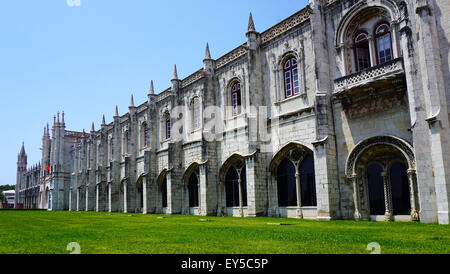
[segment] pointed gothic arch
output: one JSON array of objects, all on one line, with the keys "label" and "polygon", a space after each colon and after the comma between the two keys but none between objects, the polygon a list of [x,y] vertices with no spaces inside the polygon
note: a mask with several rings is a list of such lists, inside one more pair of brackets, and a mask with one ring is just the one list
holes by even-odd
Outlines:
[{"label": "pointed gothic arch", "polygon": [[312,150],[299,142],[290,142],[277,151],[272,158],[270,165],[271,178],[270,187],[272,194],[272,203],[276,206],[278,211],[281,209],[295,208],[295,213],[298,218],[303,218],[302,207],[309,206],[313,207],[317,206],[314,161],[314,154]]}]

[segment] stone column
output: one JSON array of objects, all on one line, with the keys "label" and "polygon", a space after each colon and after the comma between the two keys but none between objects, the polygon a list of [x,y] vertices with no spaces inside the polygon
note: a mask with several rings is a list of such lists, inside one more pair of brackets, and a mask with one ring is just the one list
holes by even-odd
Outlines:
[{"label": "stone column", "polygon": [[142,180],[142,191],[143,207],[142,212],[143,214],[147,214],[147,178],[145,175]]},{"label": "stone column", "polygon": [[124,181],[123,189],[124,201],[123,199],[124,203],[123,207],[124,205],[123,211],[124,209],[124,213],[127,213],[127,181]]},{"label": "stone column", "polygon": [[407,172],[408,176],[409,185],[410,193],[411,215],[411,220],[414,221],[419,221],[419,208],[417,195],[416,184],[416,171],[409,168]]},{"label": "stone column", "polygon": [[243,195],[242,184],[241,175],[241,171],[239,171],[238,185],[239,187],[239,203],[240,213],[241,217],[244,217],[243,208]]},{"label": "stone column", "polygon": [[381,175],[383,179],[384,190],[385,202],[385,221],[392,221],[393,219],[392,193],[390,181],[389,176],[387,172],[382,172]]},{"label": "stone column", "polygon": [[301,219],[302,218],[303,218],[302,208],[301,193],[301,176],[299,172],[299,168],[297,163],[295,166],[296,170],[296,175],[295,173],[296,181],[296,186],[297,204],[297,215],[296,217]]},{"label": "stone column", "polygon": [[390,25],[391,36],[392,52],[392,58],[394,59],[398,58],[399,54],[398,53],[398,48],[397,43],[398,39],[397,30],[397,25],[398,25],[397,21],[392,21]]},{"label": "stone column", "polygon": [[112,199],[111,201],[112,186],[110,182],[108,185],[108,190],[107,188],[108,194],[108,212],[112,212]]},{"label": "stone column", "polygon": [[97,183],[96,188],[96,212],[99,212],[99,186]]},{"label": "stone column", "polygon": [[[72,211],[72,190],[70,190],[69,193],[69,211]],[[41,204],[41,201],[38,202]]]},{"label": "stone column", "polygon": [[377,65],[376,60],[377,60],[376,55],[376,49],[375,45],[376,41],[373,37],[374,36],[370,35],[368,36],[368,40],[370,56],[371,67],[375,66]]},{"label": "stone column", "polygon": [[[198,205],[199,215],[204,216],[208,215],[207,214],[206,209],[205,212],[202,212],[203,207],[202,204],[202,196],[203,196],[201,192],[200,175],[198,174],[196,174],[197,178],[198,186],[197,184],[198,190],[198,194],[197,192],[198,200]],[[204,194],[205,198],[206,198],[206,193]],[[206,200],[205,203],[206,205]],[[206,188],[205,189],[206,191]]]},{"label": "stone column", "polygon": [[353,189],[353,198],[355,206],[355,211],[354,216],[355,220],[361,220],[360,205],[360,197],[358,187],[358,179],[357,174],[353,174],[349,179],[352,181]]},{"label": "stone column", "polygon": [[89,188],[90,187],[86,186],[85,191],[85,211],[88,211],[89,209],[89,201],[88,203],[89,197]]},{"label": "stone column", "polygon": [[77,200],[76,198],[77,202],[76,207],[76,211],[79,211],[79,202],[80,194],[80,190],[81,189],[77,188]]}]

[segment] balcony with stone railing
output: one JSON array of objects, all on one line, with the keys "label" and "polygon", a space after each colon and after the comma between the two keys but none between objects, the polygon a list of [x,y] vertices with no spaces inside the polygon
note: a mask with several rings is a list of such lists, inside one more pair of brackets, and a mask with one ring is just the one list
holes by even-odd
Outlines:
[{"label": "balcony with stone railing", "polygon": [[334,81],[334,94],[337,95],[345,93],[349,93],[355,91],[372,87],[375,88],[378,86],[389,84],[389,81],[395,81],[404,78],[405,75],[403,63],[403,58],[397,58],[379,65],[371,67],[355,73],[339,78]]}]

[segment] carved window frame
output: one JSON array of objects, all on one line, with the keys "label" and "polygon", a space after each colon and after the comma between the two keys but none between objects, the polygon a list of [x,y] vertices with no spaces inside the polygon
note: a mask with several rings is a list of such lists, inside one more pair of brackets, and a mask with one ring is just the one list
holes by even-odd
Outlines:
[{"label": "carved window frame", "polygon": [[[306,86],[306,82],[305,61],[303,55],[303,50],[291,49],[287,49],[278,59],[275,64],[274,71],[275,73],[276,103],[280,103],[287,100],[300,97],[306,97],[307,93]],[[292,58],[296,58],[297,64],[298,81],[299,93],[286,97],[285,78],[285,63],[292,59]]]},{"label": "carved window frame", "polygon": [[[393,60],[394,58],[393,44],[392,37],[391,25],[386,21],[382,20],[375,25],[373,31],[375,53],[377,65]],[[388,35],[389,36],[389,40],[390,52],[391,57],[390,60],[387,60],[383,62],[380,61],[378,40]],[[379,33],[377,32],[379,28],[385,26],[386,26],[388,30],[386,33]]]}]

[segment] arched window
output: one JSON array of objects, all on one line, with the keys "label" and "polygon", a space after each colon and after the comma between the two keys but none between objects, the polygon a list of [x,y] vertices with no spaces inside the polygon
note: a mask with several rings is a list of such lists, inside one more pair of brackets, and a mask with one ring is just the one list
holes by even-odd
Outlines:
[{"label": "arched window", "polygon": [[113,143],[113,139],[111,138],[109,138],[109,160],[112,161],[113,159],[114,148]]},{"label": "arched window", "polygon": [[148,127],[146,122],[143,122],[141,125],[140,135],[140,139],[141,149],[148,147],[149,138],[148,133]]},{"label": "arched window", "polygon": [[297,58],[293,57],[292,57],[285,61],[285,62],[283,67],[285,88],[285,98],[288,98],[296,95],[300,93],[299,86],[299,80],[298,71]]},{"label": "arched window", "polygon": [[[226,193],[226,207],[236,207],[240,206],[239,201],[239,176],[238,172],[234,166],[231,166],[228,171],[226,175],[225,189]],[[241,172],[241,177],[242,192],[243,206],[247,206],[247,200],[246,177],[246,172],[245,167]]]},{"label": "arched window", "polygon": [[170,139],[171,137],[171,121],[170,114],[168,113],[166,113],[165,118],[165,137],[166,139]]},{"label": "arched window", "polygon": [[201,120],[200,105],[200,101],[198,97],[195,97],[192,101],[191,108],[192,106],[192,129],[195,130],[200,128],[201,124]]},{"label": "arched window", "polygon": [[126,131],[124,132],[123,145],[123,153],[124,155],[128,154],[128,146],[129,140],[128,131]]},{"label": "arched window", "polygon": [[233,111],[233,116],[237,115],[241,113],[241,87],[240,82],[235,82],[232,86],[231,95]]},{"label": "arched window", "polygon": [[91,167],[91,144],[88,143],[87,146],[87,154],[86,152],[87,160],[87,168],[90,169]]},{"label": "arched window", "polygon": [[101,160],[102,147],[101,144],[98,144],[97,149],[97,166],[101,166],[102,162],[101,164],[102,160],[101,162],[102,158]]},{"label": "arched window", "polygon": [[357,71],[360,71],[366,68],[370,68],[370,56],[369,43],[368,36],[366,32],[360,32],[359,34],[355,36],[354,42],[354,46],[356,65]]},{"label": "arched window", "polygon": [[196,173],[194,172],[192,172],[191,176],[190,176],[188,184],[189,200],[189,207],[198,207],[199,205],[199,190],[198,177]]},{"label": "arched window", "polygon": [[378,64],[381,64],[388,61],[392,60],[392,53],[391,36],[389,24],[385,23],[381,23],[376,27],[374,31],[374,35],[376,42],[375,47],[376,45],[377,58]]}]

